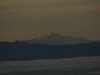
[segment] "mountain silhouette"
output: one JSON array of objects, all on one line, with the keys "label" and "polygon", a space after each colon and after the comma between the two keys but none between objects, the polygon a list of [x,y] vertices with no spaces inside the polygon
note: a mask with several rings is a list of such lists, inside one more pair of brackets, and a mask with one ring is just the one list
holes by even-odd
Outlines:
[{"label": "mountain silhouette", "polygon": [[23,40],[23,42],[34,43],[42,44],[55,45],[64,45],[77,44],[84,43],[95,42],[93,40],[85,39],[84,37],[76,38],[69,36],[65,35],[67,36],[63,36],[59,34],[52,32],[50,33],[49,33],[40,38],[39,37],[29,40]]}]

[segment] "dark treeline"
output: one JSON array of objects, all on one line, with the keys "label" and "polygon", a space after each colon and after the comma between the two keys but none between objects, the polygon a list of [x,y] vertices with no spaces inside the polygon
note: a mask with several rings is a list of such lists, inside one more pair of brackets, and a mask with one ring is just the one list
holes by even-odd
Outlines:
[{"label": "dark treeline", "polygon": [[99,42],[89,43],[80,44],[70,45],[52,45],[36,44],[32,44],[24,42],[0,42],[0,61],[4,61],[11,60],[15,61],[18,60],[27,60],[42,59],[52,59],[63,58],[74,57],[89,56],[100,56],[100,44]]}]

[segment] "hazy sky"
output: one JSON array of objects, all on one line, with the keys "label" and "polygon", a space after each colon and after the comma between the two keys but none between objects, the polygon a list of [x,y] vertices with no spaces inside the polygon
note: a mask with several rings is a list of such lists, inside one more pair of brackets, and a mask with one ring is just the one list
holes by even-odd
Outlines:
[{"label": "hazy sky", "polygon": [[41,37],[49,32],[54,32],[58,33],[62,35],[67,35],[75,37],[84,37],[89,39],[100,40],[100,0],[0,0],[0,41],[13,41],[17,39],[19,40],[26,39],[31,39],[37,37]]}]

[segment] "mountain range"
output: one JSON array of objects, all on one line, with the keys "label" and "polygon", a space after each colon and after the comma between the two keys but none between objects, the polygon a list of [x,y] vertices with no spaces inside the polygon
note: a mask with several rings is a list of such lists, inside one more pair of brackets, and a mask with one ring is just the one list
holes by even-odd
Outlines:
[{"label": "mountain range", "polygon": [[47,34],[40,38],[41,37],[37,37],[33,39],[28,40],[24,40],[21,42],[35,43],[41,44],[54,45],[69,45],[74,44],[87,43],[94,42],[94,40],[90,40],[83,37],[77,38],[69,36],[65,35],[67,36],[63,36],[59,34],[52,32],[48,34]]},{"label": "mountain range", "polygon": [[100,56],[100,42],[96,42],[92,40],[86,39],[82,37],[78,38],[76,38],[69,36],[62,36],[56,33],[52,32],[40,38],[39,37],[29,40],[18,41],[12,42],[0,42],[0,61],[13,60],[26,60],[43,59],[49,59],[66,58],[73,57],[94,56]]}]

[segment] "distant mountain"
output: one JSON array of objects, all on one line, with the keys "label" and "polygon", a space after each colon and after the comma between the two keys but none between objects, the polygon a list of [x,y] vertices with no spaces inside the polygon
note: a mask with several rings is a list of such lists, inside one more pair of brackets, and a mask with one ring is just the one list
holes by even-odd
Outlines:
[{"label": "distant mountain", "polygon": [[75,44],[86,43],[95,42],[92,40],[86,39],[82,37],[78,38],[76,38],[69,36],[62,36],[59,34],[52,32],[48,34],[43,36],[44,37],[39,38],[39,37],[33,39],[27,40],[23,40],[23,42],[34,43],[42,44],[55,45],[66,45]]}]

